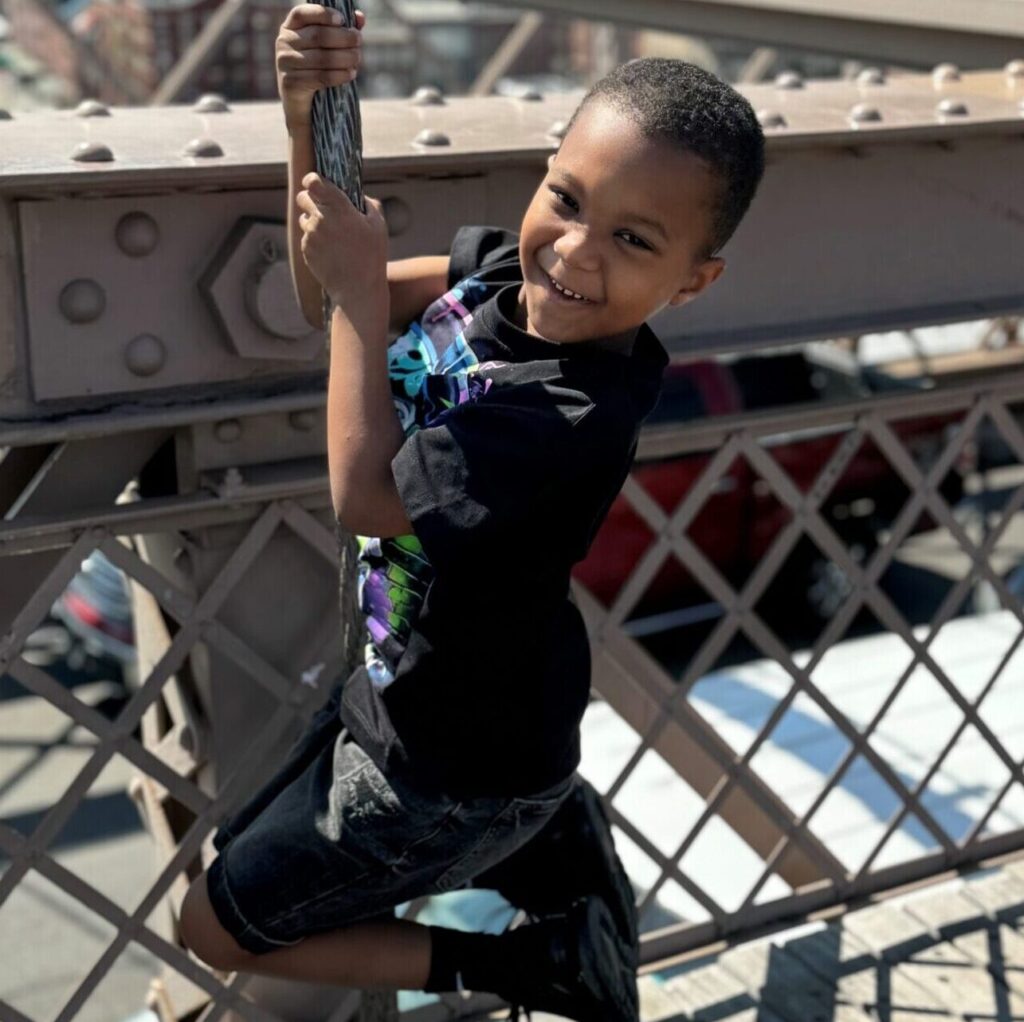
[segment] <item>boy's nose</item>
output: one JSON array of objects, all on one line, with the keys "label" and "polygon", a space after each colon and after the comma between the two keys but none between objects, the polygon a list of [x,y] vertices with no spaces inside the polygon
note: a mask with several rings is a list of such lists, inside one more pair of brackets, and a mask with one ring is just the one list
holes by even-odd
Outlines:
[{"label": "boy's nose", "polygon": [[598,264],[598,255],[594,244],[587,231],[580,229],[567,231],[554,241],[553,247],[555,252],[564,263],[582,269],[595,269]]}]

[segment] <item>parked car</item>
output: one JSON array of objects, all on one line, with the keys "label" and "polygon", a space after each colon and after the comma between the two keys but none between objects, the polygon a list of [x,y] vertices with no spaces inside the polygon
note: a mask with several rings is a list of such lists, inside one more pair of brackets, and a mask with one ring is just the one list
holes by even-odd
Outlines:
[{"label": "parked car", "polygon": [[[876,370],[872,379],[812,362],[802,350],[740,359],[730,362],[711,360],[672,364],[667,371],[661,399],[647,425],[688,421],[764,408],[819,402],[828,398],[863,398],[882,385]],[[719,480],[686,534],[733,586],[740,588],[792,516],[745,458],[739,457]],[[909,492],[880,449],[865,441],[835,483],[821,510],[856,559],[863,560],[877,545],[880,532],[895,519]],[[621,494],[613,505],[585,560],[573,573],[606,607],[611,604],[653,539],[652,532]],[[720,615],[721,610],[677,557],[670,557],[656,574],[631,615],[630,630],[641,635]],[[830,618],[850,589],[844,573],[807,539],[801,541],[768,591],[785,597],[786,613]],[[639,484],[668,515],[706,470],[713,451],[638,464],[632,473]],[[814,431],[771,443],[768,453],[799,489],[806,493],[842,437],[836,432]],[[942,452],[960,415],[932,415],[896,423],[893,430],[925,471]],[[961,498],[964,464],[943,481],[943,494],[953,505]],[[923,529],[933,524],[923,515],[914,528]]]},{"label": "parked car", "polygon": [[124,575],[97,549],[83,563],[82,568],[54,604],[52,612],[82,644],[86,653],[98,657],[107,657],[117,661],[123,666],[133,664],[135,659],[133,624],[131,605]]}]

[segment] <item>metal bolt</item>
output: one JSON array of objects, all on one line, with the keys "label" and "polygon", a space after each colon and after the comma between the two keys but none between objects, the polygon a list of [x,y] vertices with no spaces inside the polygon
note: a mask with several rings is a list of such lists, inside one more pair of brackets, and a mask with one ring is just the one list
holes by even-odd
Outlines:
[{"label": "metal bolt", "polygon": [[539,90],[533,89],[527,89],[519,94],[518,93],[517,99],[522,102],[538,102],[543,100],[543,95]]},{"label": "metal bolt", "polygon": [[209,93],[201,96],[193,106],[193,111],[199,113],[218,113],[229,112],[230,108],[224,97],[215,93]]},{"label": "metal bolt", "polygon": [[881,69],[874,67],[869,67],[862,70],[857,76],[857,84],[861,86],[879,86],[887,84],[886,74]]},{"label": "metal bolt", "polygon": [[61,313],[69,322],[82,324],[94,321],[105,311],[105,291],[96,281],[89,279],[77,279],[68,283],[61,291],[58,302]]},{"label": "metal bolt", "polygon": [[240,470],[236,467],[228,467],[224,473],[222,484],[222,493],[227,494],[236,491],[244,486],[244,479]]},{"label": "metal bolt", "polygon": [[792,71],[784,71],[777,75],[774,84],[777,89],[788,90],[802,89],[804,86],[804,81],[801,75]]},{"label": "metal bolt", "polygon": [[940,88],[945,84],[951,82],[959,81],[961,77],[961,72],[957,65],[950,63],[943,63],[936,66],[932,72],[932,77],[933,83],[936,88]]},{"label": "metal bolt", "polygon": [[880,111],[875,107],[868,104],[857,104],[851,110],[849,114],[849,120],[854,124],[858,124],[880,122],[882,118]]},{"label": "metal bolt", "polygon": [[115,228],[115,239],[118,246],[124,254],[137,258],[150,254],[158,244],[160,237],[159,227],[152,217],[140,210],[122,215]]},{"label": "metal bolt", "polygon": [[124,360],[127,368],[135,375],[145,377],[153,375],[162,369],[166,361],[166,347],[160,339],[152,335],[144,334],[133,338],[126,346],[124,354]]},{"label": "metal bolt", "polygon": [[81,117],[106,116],[110,116],[110,111],[107,105],[95,99],[85,99],[77,107],[75,111],[75,115]]},{"label": "metal bolt", "polygon": [[236,418],[229,418],[216,423],[214,430],[214,434],[217,440],[223,443],[232,443],[238,440],[242,434],[242,426],[240,421]]},{"label": "metal bolt", "polygon": [[433,86],[422,86],[416,90],[411,99],[411,104],[419,106],[424,106],[445,105],[445,100],[441,90]]},{"label": "metal bolt", "polygon": [[6,109],[0,108],[0,121],[5,120],[9,120],[13,119],[12,114],[8,111]]},{"label": "metal bolt", "polygon": [[316,424],[316,415],[312,410],[306,409],[302,409],[291,412],[288,417],[288,422],[293,429],[304,432],[310,432]]},{"label": "metal bolt", "polygon": [[960,117],[967,116],[969,112],[967,106],[963,101],[947,98],[939,102],[936,107],[936,114],[941,117]]},{"label": "metal bolt", "polygon": [[263,259],[268,263],[273,263],[277,261],[281,258],[281,254],[274,239],[268,236],[264,236],[260,242],[260,253]]},{"label": "metal bolt", "polygon": [[220,145],[213,140],[208,138],[197,138],[190,141],[184,148],[183,155],[192,157],[205,158],[224,157],[224,152]]},{"label": "metal bolt", "polygon": [[79,162],[109,162],[114,160],[113,154],[109,147],[101,143],[84,141],[78,144],[71,155],[72,159]]},{"label": "metal bolt", "polygon": [[414,145],[433,147],[441,147],[451,145],[451,141],[448,135],[442,132],[428,129],[425,129],[417,135],[413,141]]},{"label": "metal bolt", "polygon": [[1004,71],[1006,76],[1011,79],[1024,79],[1024,60],[1018,59],[1008,62],[1005,66]]},{"label": "metal bolt", "polygon": [[413,217],[411,208],[406,201],[395,195],[384,199],[382,204],[384,217],[388,228],[389,237],[398,237],[407,231],[411,225]]},{"label": "metal bolt", "polygon": [[788,125],[782,114],[776,111],[767,109],[762,109],[757,112],[757,118],[760,124],[764,128],[783,128]]},{"label": "metal bolt", "polygon": [[556,139],[564,139],[568,129],[568,123],[560,120],[553,123],[547,131],[547,136]]}]

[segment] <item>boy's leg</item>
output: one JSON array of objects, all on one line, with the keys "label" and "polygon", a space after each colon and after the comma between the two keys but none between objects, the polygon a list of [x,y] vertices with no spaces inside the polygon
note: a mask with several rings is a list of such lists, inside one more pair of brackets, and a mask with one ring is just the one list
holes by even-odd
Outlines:
[{"label": "boy's leg", "polygon": [[546,825],[529,841],[506,858],[474,878],[473,887],[496,890],[513,905],[537,916],[563,912],[574,902],[589,894],[597,894],[606,901],[626,943],[635,949],[638,940],[634,892],[615,850],[610,824],[600,794],[578,774],[573,789]]},{"label": "boy's leg", "polygon": [[254,955],[238,946],[220,923],[206,895],[205,873],[193,883],[182,906],[181,938],[202,959],[215,968],[354,987],[380,987],[441,992],[466,989],[493,992],[528,1008],[547,1009],[588,1022],[638,1022],[635,972],[627,963],[608,910],[598,898],[576,904],[563,918],[521,928],[499,936],[468,933],[393,919],[369,920],[306,938],[293,945]]},{"label": "boy's leg", "polygon": [[181,939],[198,957],[214,968],[229,971],[242,971],[312,982],[332,983],[342,986],[423,990],[429,976],[431,939],[428,927],[407,921],[384,917],[355,923],[339,929],[308,937],[300,942],[261,954],[255,954],[242,948],[221,924],[209,901],[205,873],[192,883],[182,905],[181,918]]}]

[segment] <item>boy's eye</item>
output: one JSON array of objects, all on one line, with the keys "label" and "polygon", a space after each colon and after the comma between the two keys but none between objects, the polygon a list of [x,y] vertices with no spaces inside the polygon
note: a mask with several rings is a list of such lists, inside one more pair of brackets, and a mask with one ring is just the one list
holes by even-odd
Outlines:
[{"label": "boy's eye", "polygon": [[574,211],[578,211],[578,206],[573,198],[565,192],[552,186],[549,190],[555,197],[558,203],[563,206]]},{"label": "boy's eye", "polygon": [[620,235],[629,245],[647,250],[652,250],[651,246],[642,238],[630,231],[621,231]]}]

